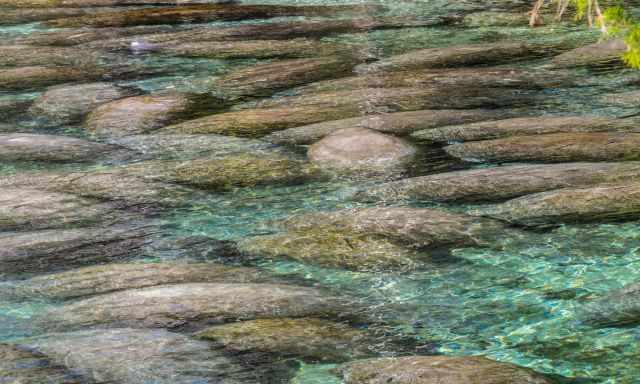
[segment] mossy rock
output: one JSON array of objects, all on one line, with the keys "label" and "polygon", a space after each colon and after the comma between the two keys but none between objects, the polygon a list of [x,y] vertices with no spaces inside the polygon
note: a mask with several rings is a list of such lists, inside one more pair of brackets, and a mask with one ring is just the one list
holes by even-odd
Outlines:
[{"label": "mossy rock", "polygon": [[309,362],[319,362],[326,363],[347,361],[354,358],[372,357],[375,353],[370,349],[374,342],[365,331],[354,328],[347,324],[314,318],[303,318],[297,319],[283,318],[281,319],[262,319],[217,326],[205,329],[197,334],[198,338],[212,341],[223,346],[230,353],[239,353],[258,352],[283,357],[291,357],[303,359]]},{"label": "mossy rock", "polygon": [[292,159],[286,156],[275,154],[267,155],[242,154],[216,158],[207,158],[184,161],[151,161],[135,164],[122,168],[124,172],[144,177],[194,186],[203,189],[224,191],[239,187],[252,187],[268,185],[284,185],[297,184],[321,177],[321,173],[314,167],[305,162]]}]

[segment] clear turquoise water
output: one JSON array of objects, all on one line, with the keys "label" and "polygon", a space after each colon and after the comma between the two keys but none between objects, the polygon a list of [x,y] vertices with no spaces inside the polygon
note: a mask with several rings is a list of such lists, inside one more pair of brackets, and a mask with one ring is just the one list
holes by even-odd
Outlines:
[{"label": "clear turquoise water", "polygon": [[[575,311],[588,298],[640,280],[640,221],[620,224],[567,225],[545,232],[523,232],[516,235],[506,234],[491,247],[455,249],[450,260],[413,273],[359,273],[328,269],[286,261],[259,261],[259,266],[276,274],[300,279],[360,298],[394,332],[417,340],[435,352],[454,355],[482,355],[570,378],[593,379],[595,383],[640,383],[640,328],[593,329],[582,325],[575,319]],[[163,219],[176,234],[202,234],[221,239],[234,240],[264,231],[264,221],[307,212],[332,210],[357,206],[348,197],[362,182],[334,181],[313,183],[292,187],[271,187],[239,190],[232,193],[216,194],[195,202],[190,209],[166,213]],[[366,39],[382,55],[402,53],[412,49],[504,40],[576,44],[594,41],[598,35],[580,26],[563,25],[532,30],[526,27],[438,28],[418,28],[400,31],[378,31],[365,35],[331,38],[342,40]],[[635,89],[632,82],[640,78],[637,72],[622,69],[601,74],[575,69],[576,75],[585,76],[581,86],[569,89],[548,89],[548,101],[537,109],[538,114],[573,113],[621,116],[639,112],[637,107],[611,105],[601,99],[603,94]],[[131,59],[162,67],[172,66],[175,74],[128,83],[149,91],[170,88],[187,91],[204,91],[215,77],[247,63],[235,61],[175,59],[144,56]],[[430,18],[466,9],[483,9],[482,1],[425,1],[384,1],[391,15],[407,15]],[[0,340],[28,335],[30,316],[53,304],[41,302],[7,303],[0,298]],[[331,372],[333,366],[303,364],[293,380],[294,384],[331,384],[340,382]],[[12,36],[40,30],[38,24],[0,28],[0,33]],[[31,165],[1,164],[0,173],[14,173],[32,169]],[[341,4],[340,0],[288,1],[294,4]],[[0,93],[3,98],[34,98],[38,93]],[[542,68],[546,63],[535,61],[517,64],[529,68]],[[250,2],[281,4],[282,0],[256,0]],[[79,130],[68,126],[62,132],[78,134]],[[463,205],[443,209],[466,210]]]}]

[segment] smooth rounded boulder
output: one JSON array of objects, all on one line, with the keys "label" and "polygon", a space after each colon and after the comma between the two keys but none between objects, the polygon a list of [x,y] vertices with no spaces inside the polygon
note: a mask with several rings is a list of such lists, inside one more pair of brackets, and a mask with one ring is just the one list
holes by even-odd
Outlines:
[{"label": "smooth rounded boulder", "polygon": [[56,330],[68,330],[91,326],[96,326],[146,328],[195,329],[208,325],[264,318],[293,317],[319,317],[336,316],[346,311],[345,301],[317,289],[295,286],[272,284],[212,283],[190,283],[122,291],[103,295],[71,303],[42,314],[37,321],[45,328]]},{"label": "smooth rounded boulder", "polygon": [[346,365],[341,370],[346,384],[386,384],[390,383],[399,384],[468,384],[553,384],[552,380],[530,369],[507,363],[498,362],[484,357],[474,356],[461,357],[443,356],[411,356],[409,357],[370,359],[354,362]]},{"label": "smooth rounded boulder", "polygon": [[409,165],[415,158],[417,151],[411,144],[401,139],[364,128],[348,128],[334,132],[308,148],[308,156],[311,162],[323,168],[339,171],[354,171],[371,173],[401,171]]},{"label": "smooth rounded boulder", "polygon": [[529,161],[546,162],[601,161],[627,161],[640,159],[640,133],[610,132],[595,132],[591,133],[560,133],[530,136],[517,136],[500,139],[471,142],[450,145],[444,148],[449,155],[470,162],[525,162]]},{"label": "smooth rounded boulder", "polygon": [[48,88],[44,93],[37,98],[29,109],[29,114],[36,118],[41,123],[52,126],[70,124],[81,122],[86,115],[94,109],[103,104],[119,99],[136,95],[140,92],[132,88],[118,86],[110,83],[101,82],[99,83],[90,83],[86,84],[57,86]]},{"label": "smooth rounded boulder", "polygon": [[94,142],[72,137],[64,136],[37,134],[0,134],[0,161],[9,162],[18,162],[22,161],[37,162],[67,163],[86,162],[92,162],[117,157],[126,156],[127,151],[122,147]]}]

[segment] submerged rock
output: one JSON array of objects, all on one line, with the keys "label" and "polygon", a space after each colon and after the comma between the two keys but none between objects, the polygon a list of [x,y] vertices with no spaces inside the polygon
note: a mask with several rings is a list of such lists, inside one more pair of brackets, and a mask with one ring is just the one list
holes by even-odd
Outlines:
[{"label": "submerged rock", "polygon": [[415,132],[411,136],[415,138],[437,142],[470,141],[496,139],[514,136],[537,135],[555,133],[598,132],[633,131],[638,129],[638,122],[630,119],[618,119],[590,116],[565,116],[561,117],[525,117],[488,121],[477,122],[468,124],[447,126]]},{"label": "submerged rock", "polygon": [[[18,99],[13,97],[11,98],[6,98],[0,99],[0,119],[3,123],[7,123],[20,117],[29,107],[33,101],[30,99]],[[0,129],[0,132],[5,131]]]},{"label": "submerged rock", "polygon": [[310,161],[322,168],[338,171],[373,173],[386,173],[396,171],[404,171],[410,162],[414,160],[417,152],[416,148],[402,139],[387,135],[371,130],[363,128],[348,128],[336,131],[309,147],[308,154]]},{"label": "submerged rock", "polygon": [[[178,44],[185,41],[194,42],[264,40],[286,40],[298,38],[313,38],[317,39],[326,36],[347,33],[363,32],[380,29],[392,29],[428,25],[433,23],[393,18],[360,18],[356,15],[352,18],[333,20],[327,19],[287,20],[257,23],[248,23],[235,26],[190,28],[186,31],[171,32],[148,34],[131,38],[118,38],[108,39],[89,44],[89,48],[112,49],[121,50],[130,48],[131,44],[135,39],[142,38],[150,44]],[[103,28],[99,32],[106,29],[106,34],[111,29]]]},{"label": "submerged rock", "polygon": [[223,42],[210,41],[204,42],[186,42],[163,44],[156,46],[152,45],[153,50],[168,55],[186,57],[199,57],[221,59],[257,59],[280,58],[297,58],[327,56],[347,53],[351,49],[348,45],[324,42],[308,39],[292,39],[290,40],[255,40]]},{"label": "submerged rock", "polygon": [[123,208],[134,208],[138,210],[146,207],[165,206],[176,206],[184,204],[187,197],[192,195],[193,191],[184,187],[146,179],[123,173],[118,168],[85,172],[45,172],[23,173],[4,177],[0,177],[0,187],[34,189],[34,190],[73,194],[78,196],[116,203]]},{"label": "submerged rock", "polygon": [[148,133],[177,121],[195,117],[204,110],[214,111],[220,107],[216,100],[206,96],[178,93],[173,93],[145,95],[125,98],[102,105],[91,112],[87,118],[86,129],[92,134],[96,136],[118,137],[136,134]]},{"label": "submerged rock", "polygon": [[610,39],[605,41],[596,43],[575,49],[561,54],[553,58],[553,65],[560,67],[591,66],[596,66],[621,65],[623,56],[629,49],[626,43],[621,39]]},{"label": "submerged rock", "polygon": [[602,97],[602,100],[607,103],[624,107],[635,108],[640,104],[640,91],[630,91],[628,92],[607,94]]},{"label": "submerged rock", "polygon": [[235,0],[0,0],[0,6],[6,7],[27,8],[42,8],[65,7],[73,8],[90,7],[100,7],[104,6],[108,7],[119,6],[148,5],[181,5],[204,4],[231,3]]},{"label": "submerged rock", "polygon": [[640,217],[640,183],[634,182],[608,184],[584,188],[568,188],[528,195],[508,201],[504,203],[476,210],[470,213],[501,220],[517,225],[535,227],[543,227],[554,226],[565,223],[574,223],[612,221],[633,220]]},{"label": "submerged rock", "polygon": [[114,84],[101,82],[102,83],[94,83],[74,85],[65,85],[52,87],[46,90],[33,104],[29,109],[29,113],[40,121],[38,123],[44,123],[48,125],[63,125],[81,122],[84,117],[94,109],[103,104],[116,100],[137,95],[139,92],[132,88],[120,87]]},{"label": "submerged rock", "polygon": [[191,283],[116,292],[78,301],[46,312],[40,319],[42,326],[52,329],[70,329],[95,325],[106,325],[116,327],[126,326],[140,328],[157,327],[161,328],[196,327],[203,325],[264,318],[320,316],[336,315],[345,308],[343,302],[316,289],[295,286],[268,284],[253,284]]},{"label": "submerged rock", "polygon": [[506,26],[529,26],[530,14],[526,12],[508,12],[486,11],[482,12],[476,12],[466,15],[463,20],[463,24],[468,27]]},{"label": "submerged rock", "polygon": [[288,232],[244,239],[238,246],[241,252],[250,256],[273,258],[287,258],[302,262],[320,265],[327,267],[366,271],[397,269],[413,269],[430,261],[431,256],[441,254],[446,248],[485,245],[488,241],[504,234],[504,227],[496,221],[478,221],[473,217],[429,209],[399,208],[372,208],[353,211],[343,211],[305,215],[290,219],[281,224],[286,228]]},{"label": "submerged rock", "polygon": [[547,71],[525,70],[514,68],[476,67],[478,68],[453,68],[374,73],[316,82],[296,89],[297,94],[311,94],[321,92],[331,92],[371,88],[425,87],[469,87],[476,88],[483,87],[496,88],[545,89],[553,87],[572,85],[573,81],[569,73],[558,71],[551,73]]},{"label": "submerged rock", "polygon": [[[99,8],[93,7],[79,7],[73,8],[65,7],[43,8],[33,8],[27,7],[25,8],[13,9],[3,8],[0,17],[0,25],[15,25],[28,23],[45,21],[54,19],[70,17],[81,17],[101,13],[118,11],[120,8],[110,7],[103,7]],[[15,0],[12,5],[22,5],[21,1]]]},{"label": "submerged rock", "polygon": [[[27,232],[2,232],[0,236],[3,246],[0,250],[0,276],[4,277],[19,274],[58,271],[99,262],[105,262],[116,261],[133,258],[142,254],[142,249],[152,241],[153,228],[149,227],[130,225],[116,225],[118,226],[97,228],[93,227],[70,229],[31,231]],[[37,280],[35,285],[28,288],[33,290],[34,294],[45,289],[44,281],[46,277]],[[53,282],[52,291],[57,292],[64,291],[64,281],[58,287],[57,282]],[[118,284],[114,280],[108,284]]]},{"label": "submerged rock", "polygon": [[53,364],[45,355],[17,345],[4,344],[0,344],[0,377],[3,383],[12,384],[44,383],[51,384],[91,384],[92,382],[72,373],[65,366]]},{"label": "submerged rock", "polygon": [[0,191],[0,230],[27,230],[57,228],[73,225],[83,225],[117,219],[121,215],[112,204],[97,201],[93,199],[85,198],[74,195],[63,193],[45,192],[33,189],[2,187]]},{"label": "submerged rock", "polygon": [[453,384],[553,384],[551,380],[532,370],[511,364],[494,361],[483,357],[419,356],[411,357],[368,359],[348,364],[341,370],[346,384],[382,384],[386,383],[405,384],[438,384],[442,383]]},{"label": "submerged rock", "polygon": [[504,200],[524,195],[556,189],[572,187],[581,187],[606,183],[613,183],[640,179],[640,162],[624,162],[622,163],[568,163],[558,164],[516,165],[450,172],[405,179],[376,186],[358,192],[354,198],[361,200],[382,200],[391,202],[399,200],[414,199],[425,201],[458,201],[467,202]]},{"label": "submerged rock", "polygon": [[355,63],[352,58],[337,56],[330,56],[326,57],[276,61],[271,63],[255,65],[232,72],[217,79],[215,83],[215,93],[223,97],[232,99],[246,97],[270,96],[279,90],[286,89],[324,79],[345,76],[351,73]]},{"label": "submerged rock", "polygon": [[482,110],[425,110],[374,115],[340,120],[330,121],[292,128],[272,133],[264,137],[265,141],[281,144],[295,144],[300,145],[311,144],[336,131],[348,128],[366,128],[389,134],[404,135],[422,129],[428,129],[442,126],[486,120],[493,120],[508,115],[506,111]]},{"label": "submerged rock", "polygon": [[[123,38],[127,36],[135,36],[137,38],[144,35],[160,33],[170,31],[175,31],[176,27],[172,26],[134,26],[132,27],[125,27],[103,28],[98,29],[90,28],[69,28],[57,30],[37,32],[33,32],[28,35],[21,36],[13,40],[15,44],[24,45],[49,46],[72,46],[90,43],[97,40],[102,42],[109,41],[118,38]],[[89,49],[102,47],[84,46]]]},{"label": "submerged rock", "polygon": [[38,338],[26,340],[24,344],[45,354],[54,361],[101,383],[144,384],[150,383],[165,384],[191,384],[195,383],[210,384],[255,384],[259,382],[252,377],[252,373],[219,353],[212,350],[207,342],[195,340],[186,336],[157,329],[102,329],[50,334]]},{"label": "submerged rock", "polygon": [[595,132],[593,133],[561,133],[530,136],[517,136],[500,139],[472,142],[451,145],[444,148],[448,154],[466,161],[479,162],[510,162],[531,161],[554,162],[589,161],[627,161],[640,159],[640,133]]},{"label": "submerged rock", "polygon": [[29,45],[0,45],[0,66],[16,67],[37,66],[42,65],[54,67],[55,66],[70,66],[92,68],[99,68],[101,65],[100,58],[107,55],[103,52],[82,50],[74,47],[41,47]]},{"label": "submerged rock", "polygon": [[626,326],[632,326],[640,323],[640,284],[634,283],[617,290],[615,290],[593,300],[583,303],[578,310],[579,319],[586,324],[595,327],[602,328]]},{"label": "submerged rock", "polygon": [[112,139],[108,142],[127,148],[140,154],[144,157],[159,159],[185,159],[203,157],[222,157],[249,153],[256,154],[262,152],[266,154],[277,152],[277,147],[270,143],[258,140],[211,134],[149,134],[145,135],[135,135]]},{"label": "submerged rock", "polygon": [[299,161],[286,156],[275,153],[273,154],[241,154],[218,158],[203,158],[185,161],[148,161],[126,166],[120,170],[124,173],[160,181],[191,185],[195,187],[211,190],[229,190],[235,187],[252,187],[266,185],[288,185],[301,183],[321,176],[316,168],[305,162]]},{"label": "submerged rock", "polygon": [[281,319],[262,319],[217,326],[206,329],[197,334],[198,338],[212,341],[225,347],[228,353],[240,353],[259,352],[280,357],[291,357],[300,358],[314,362],[336,362],[347,361],[354,358],[372,357],[375,353],[369,349],[372,345],[373,341],[366,332],[352,327],[348,325],[315,318],[305,318],[295,319],[283,318]]},{"label": "submerged rock", "polygon": [[107,27],[119,27],[139,25],[154,25],[190,23],[202,23],[220,20],[229,21],[234,21],[252,19],[266,19],[287,16],[329,16],[345,12],[365,12],[372,7],[365,5],[324,6],[305,6],[257,4],[257,5],[216,4],[212,5],[197,5],[174,7],[161,7],[145,8],[134,10],[124,10],[57,19],[45,23],[50,27],[63,28],[89,26],[98,28]]},{"label": "submerged rock", "polygon": [[92,162],[105,159],[109,156],[114,156],[124,154],[125,149],[114,145],[104,144],[71,137],[64,136],[33,134],[0,134],[0,161],[8,162],[25,161],[70,163],[77,162]]},{"label": "submerged rock", "polygon": [[[230,267],[208,263],[171,263],[133,264],[109,264],[82,268],[60,273],[39,276],[20,282],[12,283],[7,289],[12,298],[25,298],[70,299],[88,296],[93,296],[117,291],[171,284],[192,283],[230,282],[237,283],[253,283],[267,280],[264,274],[256,269],[241,267]],[[120,235],[127,236],[133,241],[134,236],[124,232]],[[144,233],[140,233],[141,240],[145,237]]]},{"label": "submerged rock", "polygon": [[510,43],[501,42],[497,43],[447,47],[443,48],[432,48],[413,51],[388,58],[375,63],[362,65],[357,69],[357,73],[364,73],[380,71],[389,71],[408,70],[428,68],[460,67],[474,65],[484,65],[510,62],[520,59],[542,55],[551,52],[553,47],[545,47],[519,43]]},{"label": "submerged rock", "polygon": [[234,111],[209,116],[166,127],[158,132],[167,133],[212,133],[245,137],[260,137],[280,130],[328,121],[347,119],[365,115],[429,109],[465,109],[485,107],[502,107],[515,104],[536,102],[534,98],[522,93],[503,89],[447,89],[445,94],[441,88],[399,88],[385,89],[373,88],[350,91],[330,92],[301,96],[285,97],[237,106]]},{"label": "submerged rock", "polygon": [[5,89],[14,90],[22,90],[35,89],[61,83],[74,82],[85,80],[94,80],[100,75],[93,73],[84,71],[78,68],[64,67],[29,66],[31,67],[20,67],[16,68],[0,69],[0,87]]}]

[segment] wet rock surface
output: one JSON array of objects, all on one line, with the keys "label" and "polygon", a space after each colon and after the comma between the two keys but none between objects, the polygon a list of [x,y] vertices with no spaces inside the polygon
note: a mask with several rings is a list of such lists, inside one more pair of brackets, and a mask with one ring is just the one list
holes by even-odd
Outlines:
[{"label": "wet rock surface", "polygon": [[640,202],[638,195],[640,187],[637,183],[621,183],[610,185],[604,185],[585,188],[568,188],[524,196],[492,207],[480,209],[474,213],[484,216],[495,218],[519,225],[530,226],[552,226],[564,223],[632,220],[638,217],[638,206]]},{"label": "wet rock surface", "polygon": [[195,116],[203,108],[214,110],[219,107],[213,99],[198,95],[192,95],[176,93],[149,95],[130,97],[108,103],[98,107],[89,114],[86,121],[86,129],[95,136],[117,137],[152,132],[175,121]]},{"label": "wet rock surface", "polygon": [[320,167],[339,171],[382,172],[396,170],[401,170],[405,167],[415,158],[416,150],[411,144],[401,139],[391,136],[382,134],[375,131],[361,128],[348,128],[334,132],[310,147],[308,153],[309,160]]},{"label": "wet rock surface", "polygon": [[312,361],[333,362],[347,361],[354,358],[370,357],[376,354],[371,350],[373,338],[364,331],[352,327],[347,324],[339,323],[313,318],[292,319],[284,318],[282,319],[264,319],[217,326],[205,329],[197,334],[198,338],[211,341],[224,346],[228,350],[234,353],[259,352],[302,358]]},{"label": "wet rock surface", "polygon": [[459,171],[405,179],[380,185],[356,193],[356,199],[368,200],[395,201],[405,199],[413,199],[429,201],[468,201],[466,202],[501,200],[544,191],[562,188],[585,186],[626,181],[636,179],[639,175],[640,168],[638,162],[624,162],[620,163],[578,163],[523,165],[514,165]]},{"label": "wet rock surface", "polygon": [[[256,383],[532,383],[635,382],[638,376],[637,309],[638,190],[636,72],[625,67],[636,52],[626,32],[607,24],[613,39],[600,39],[600,31],[582,24],[572,1],[559,22],[553,6],[543,1],[540,17],[530,12],[533,0],[362,2],[270,0],[265,3],[219,0],[0,0],[0,382],[23,383]],[[584,24],[598,25],[599,3],[586,9]],[[636,2],[624,2],[630,16],[638,12]],[[607,21],[614,10],[602,8]]]},{"label": "wet rock surface", "polygon": [[138,93],[135,89],[119,87],[115,85],[107,83],[91,83],[72,86],[63,86],[51,87],[38,98],[29,109],[29,113],[36,117],[38,120],[50,125],[61,125],[81,122],[86,115],[94,109],[103,104],[119,99],[135,95]]},{"label": "wet rock surface", "polygon": [[236,283],[190,283],[130,290],[108,294],[75,302],[50,311],[39,320],[43,327],[50,329],[65,330],[102,325],[118,327],[185,329],[235,321],[277,317],[336,316],[345,309],[346,303],[335,297],[328,296],[320,290],[288,285]]},{"label": "wet rock surface", "polygon": [[93,382],[69,372],[65,367],[53,364],[47,357],[41,354],[23,347],[7,344],[0,344],[0,376],[2,380],[8,383],[40,383],[63,384],[89,384]]},{"label": "wet rock surface", "polygon": [[[151,264],[137,263],[123,264],[117,263],[80,268],[66,272],[35,277],[21,282],[9,283],[3,289],[10,293],[11,297],[20,298],[35,297],[53,299],[72,299],[125,290],[172,284],[210,282],[223,282],[246,283],[266,281],[267,277],[258,270],[250,268],[234,267],[205,263],[177,263],[155,263]],[[127,236],[134,237],[130,232]],[[148,236],[152,235],[150,230]]]},{"label": "wet rock surface", "polygon": [[107,158],[110,156],[118,157],[118,153],[125,156],[125,151],[120,147],[103,144],[70,137],[50,135],[24,134],[0,134],[0,161],[10,162],[21,161],[72,162],[91,162]]},{"label": "wet rock surface", "polygon": [[451,145],[445,148],[448,154],[467,161],[476,162],[517,162],[522,161],[555,162],[590,161],[622,161],[637,160],[640,155],[637,151],[640,135],[636,133],[619,133],[597,132],[595,133],[562,133],[531,136],[516,136],[507,138]]},{"label": "wet rock surface", "polygon": [[469,383],[504,384],[516,383],[551,384],[551,380],[533,371],[509,364],[505,364],[481,357],[461,357],[426,356],[418,357],[393,358],[361,361],[347,365],[343,371],[343,375],[347,384],[373,384],[393,382],[402,384],[407,383],[433,384],[444,382],[455,384]]},{"label": "wet rock surface", "polygon": [[259,382],[248,372],[234,362],[212,350],[206,342],[194,340],[186,336],[158,329],[135,329],[124,328],[108,330],[103,329],[52,334],[23,343],[45,354],[58,364],[62,364],[98,382],[117,382],[131,384],[141,384],[150,382],[165,383],[255,383]]},{"label": "wet rock surface", "polygon": [[599,117],[577,116],[569,116],[567,117],[546,117],[516,118],[459,125],[453,125],[415,132],[411,135],[419,139],[437,142],[468,141],[488,140],[516,136],[536,135],[558,133],[592,132],[635,131],[639,128],[636,120],[612,119]]}]

